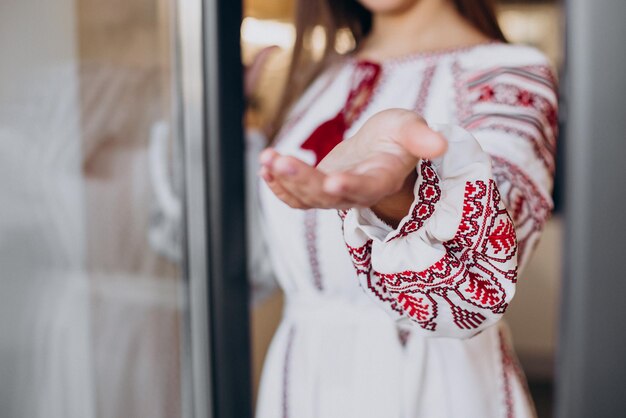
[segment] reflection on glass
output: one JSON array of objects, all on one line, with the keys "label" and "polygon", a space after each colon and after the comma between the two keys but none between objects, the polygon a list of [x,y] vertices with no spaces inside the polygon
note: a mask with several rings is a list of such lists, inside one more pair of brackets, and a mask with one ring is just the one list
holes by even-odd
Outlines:
[{"label": "reflection on glass", "polygon": [[180,337],[183,306],[181,269],[180,204],[177,198],[180,164],[172,130],[173,120],[171,38],[172,4],[165,0],[60,0],[52,2],[9,0],[0,3],[0,207],[0,315],[0,416],[14,418],[181,417]]}]

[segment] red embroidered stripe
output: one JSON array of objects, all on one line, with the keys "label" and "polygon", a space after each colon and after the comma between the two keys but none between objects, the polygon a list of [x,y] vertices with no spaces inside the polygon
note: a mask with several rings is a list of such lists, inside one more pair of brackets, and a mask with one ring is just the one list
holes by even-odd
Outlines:
[{"label": "red embroidered stripe", "polygon": [[506,418],[514,418],[514,407],[511,383],[509,378],[509,374],[507,370],[510,364],[510,358],[508,354],[508,350],[502,330],[499,330],[500,353],[501,357],[502,377],[503,381],[504,399],[505,404]]},{"label": "red embroidered stripe", "polygon": [[535,66],[511,67],[501,67],[491,68],[481,73],[475,75],[468,79],[468,87],[472,88],[490,81],[502,75],[512,75],[524,80],[540,84],[551,89],[555,88],[557,84],[556,78],[552,70],[548,67],[544,65],[537,65]]},{"label": "red embroidered stripe", "polygon": [[520,260],[530,251],[529,244],[533,243],[535,237],[540,233],[550,216],[553,205],[543,194],[527,174],[521,168],[501,157],[492,156],[494,177],[498,184],[504,205],[508,208],[515,226],[518,245],[518,256]]},{"label": "red embroidered stripe", "polygon": [[432,83],[437,66],[435,65],[429,65],[424,72],[422,80],[414,107],[415,112],[419,115],[423,116],[425,111]]},{"label": "red embroidered stripe", "polygon": [[389,241],[406,236],[412,232],[416,231],[423,227],[424,223],[434,214],[435,205],[441,199],[441,191],[439,183],[439,178],[434,169],[431,162],[427,160],[421,160],[419,168],[419,175],[417,180],[418,186],[418,203],[414,205],[409,219],[401,225],[398,233],[393,237]]},{"label": "red embroidered stripe", "polygon": [[295,334],[295,328],[296,327],[292,326],[289,331],[287,338],[287,343],[284,360],[283,369],[283,377],[282,400],[282,414],[283,418],[289,418],[289,367],[290,365],[292,348]]},{"label": "red embroidered stripe", "polygon": [[323,290],[323,284],[317,248],[317,210],[311,209],[306,211],[304,217],[305,237],[307,250],[311,272],[313,278],[314,286],[319,290]]}]

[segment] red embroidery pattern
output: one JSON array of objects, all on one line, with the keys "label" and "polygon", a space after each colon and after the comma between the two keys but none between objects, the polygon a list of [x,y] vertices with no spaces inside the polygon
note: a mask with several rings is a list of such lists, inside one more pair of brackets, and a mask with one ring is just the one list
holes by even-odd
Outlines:
[{"label": "red embroidery pattern", "polygon": [[456,115],[458,121],[463,121],[467,119],[471,115],[471,111],[465,98],[467,94],[466,90],[466,86],[464,83],[463,75],[463,71],[460,64],[456,59],[452,65],[453,84],[455,93]]},{"label": "red embroidery pattern", "polygon": [[367,289],[390,308],[397,313],[401,315],[404,313],[403,309],[399,306],[396,298],[387,291],[386,285],[383,279],[373,274],[367,274],[366,283]]},{"label": "red embroidery pattern", "polygon": [[402,346],[405,347],[408,342],[408,340],[411,335],[410,331],[409,331],[405,329],[398,328],[397,333],[398,331],[398,338]]},{"label": "red embroidery pattern", "polygon": [[442,298],[450,305],[453,316],[453,321],[460,329],[464,329],[468,330],[478,328],[487,318],[479,312],[472,312],[462,308],[452,302],[446,294],[441,294],[444,293],[440,291],[437,293],[440,293]]},{"label": "red embroidery pattern", "polygon": [[421,291],[427,292],[434,288],[450,286],[454,284],[456,280],[463,279],[465,272],[465,266],[454,255],[447,253],[442,258],[427,269],[418,272],[409,270],[398,273],[387,273],[374,272],[375,275],[382,278],[385,282],[389,290],[394,293]]},{"label": "red embroidery pattern", "polygon": [[[476,122],[480,129],[504,132],[504,133],[524,139],[528,143],[533,147],[534,155],[540,159],[550,174],[554,176],[555,168],[556,143],[554,140],[555,137],[551,135],[546,135],[546,131],[537,126],[535,130],[536,136],[524,130],[498,122],[500,118],[496,115],[485,116],[486,120],[477,120]],[[510,119],[510,115],[505,117]],[[473,129],[469,125],[468,129]]]},{"label": "red embroidery pattern", "polygon": [[345,115],[345,119],[348,127],[354,123],[368,106],[372,98],[382,72],[382,68],[380,64],[368,61],[359,61],[356,67],[351,89],[342,113]]},{"label": "red embroidery pattern", "polygon": [[374,95],[375,88],[382,72],[382,68],[380,64],[366,61],[360,61],[356,66],[351,89],[345,104],[336,116],[317,127],[306,140],[302,143],[301,148],[315,152],[317,164],[337,145],[343,140],[345,133],[358,118],[370,103]]},{"label": "red embroidery pattern", "polygon": [[[533,400],[529,390],[526,377],[513,350],[512,350],[503,330],[499,328],[498,333],[500,350],[505,408],[507,418],[514,418],[514,401],[511,382],[511,377],[516,377],[524,392],[526,398],[526,402],[529,407],[533,407]],[[533,416],[537,416],[536,411],[533,411]]]},{"label": "red embroidery pattern", "polygon": [[371,259],[372,245],[373,240],[368,240],[362,247],[353,247],[347,244],[348,251],[351,257],[358,276],[364,279],[365,285],[369,292],[396,312],[400,314],[403,312],[398,306],[396,299],[389,295],[384,279],[372,273]]},{"label": "red embroidery pattern", "polygon": [[501,330],[499,330],[500,353],[501,357],[502,377],[503,381],[504,397],[505,406],[506,414],[506,418],[514,418],[514,406],[511,383],[509,377],[508,369],[511,363],[511,360],[508,354],[508,348],[503,334]]},{"label": "red embroidery pattern", "polygon": [[289,330],[287,338],[287,344],[285,354],[283,367],[282,398],[282,414],[283,418],[289,418],[289,367],[291,360],[291,355],[292,349],[295,333],[295,327],[292,326]]},{"label": "red embroidery pattern", "polygon": [[[346,243],[346,247],[351,258],[358,277],[362,278],[361,285],[365,284],[370,293],[383,302],[394,311],[401,315],[403,311],[398,306],[396,299],[390,296],[383,279],[373,274],[371,262],[372,246],[373,241],[370,238],[364,245],[357,247],[353,247]],[[338,210],[338,215],[343,221],[347,215],[348,210]]]},{"label": "red embroidery pattern", "polygon": [[285,122],[283,126],[278,133],[274,142],[274,146],[280,144],[291,130],[297,125],[306,114],[308,110],[312,104],[317,102],[319,98],[323,95],[332,84],[336,78],[329,75],[326,81],[318,91],[314,95],[308,102],[306,106],[302,106],[302,110],[298,113],[289,116]]},{"label": "red embroidery pattern", "polygon": [[437,307],[430,295],[419,293],[410,294],[404,293],[399,293],[397,299],[403,311],[423,328],[429,330],[436,330],[436,324],[434,320],[437,315]]},{"label": "red embroidery pattern", "polygon": [[502,314],[507,307],[505,290],[499,281],[506,280],[514,282],[516,278],[516,268],[506,268],[516,253],[517,243],[512,222],[502,203],[494,181],[479,181],[467,182],[465,189],[462,218],[454,238],[443,244],[448,252],[438,261],[423,271],[405,271],[398,273],[383,273],[371,270],[371,239],[361,248],[348,247],[358,274],[366,278],[367,287],[378,299],[393,305],[393,309],[404,314],[419,324],[422,328],[432,331],[436,329],[437,306],[434,296],[444,300],[450,306],[454,323],[461,329],[475,329],[485,321],[486,317],[480,312],[473,312],[461,307],[451,299],[452,295],[477,308],[489,310],[495,314]]},{"label": "red embroidery pattern", "polygon": [[[530,143],[536,156],[541,160],[549,173],[553,175],[555,168],[556,138],[558,131],[557,103],[555,93],[556,79],[548,66],[528,66],[526,67],[506,67],[496,68],[468,78],[463,95],[464,103],[459,105],[464,107],[463,117],[459,119],[464,127],[470,131],[485,130],[501,131],[518,137]],[[488,109],[481,109],[483,104],[491,105]]]},{"label": "red embroidery pattern", "polygon": [[534,410],[534,404],[533,400],[528,384],[527,379],[518,359],[517,356],[512,348],[505,338],[504,333],[502,329],[499,329],[499,334],[501,345],[505,352],[508,359],[508,363],[511,367],[510,366],[511,371],[516,377],[522,388],[525,396],[527,405],[533,408],[534,416],[537,416],[536,410]]},{"label": "red embroidery pattern", "polygon": [[464,198],[463,215],[456,234],[454,238],[445,244],[448,250],[462,255],[460,260],[465,261],[468,257],[462,254],[466,251],[478,251],[482,254],[490,254],[490,259],[501,262],[510,260],[516,252],[516,243],[515,232],[510,218],[504,206],[500,205],[501,201],[500,195],[494,180],[487,182],[482,181],[470,182],[466,185]]},{"label": "red embroidery pattern", "polygon": [[424,113],[429,95],[432,82],[437,66],[435,65],[429,65],[424,72],[422,81],[420,87],[416,102],[414,108],[415,112],[419,115],[424,115]]},{"label": "red embroidery pattern", "polygon": [[463,285],[457,293],[460,297],[473,305],[478,307],[491,310],[495,313],[503,313],[506,308],[505,301],[506,296],[505,291],[493,273],[486,269],[481,268],[477,269],[470,268],[464,282],[459,284]]},{"label": "red embroidery pattern", "polygon": [[317,224],[317,212],[314,208],[305,212],[304,218],[305,236],[308,257],[314,284],[319,291],[323,290],[323,283],[319,263],[317,248],[317,238],[316,234]]},{"label": "red embroidery pattern", "polygon": [[371,254],[372,240],[368,240],[364,246],[358,247],[352,247],[346,244],[354,265],[356,269],[358,274],[369,274],[371,267]]},{"label": "red embroidery pattern", "polygon": [[549,66],[543,65],[531,65],[529,66],[505,67],[499,67],[491,68],[468,77],[467,85],[471,88],[490,82],[495,79],[500,79],[505,75],[511,76],[512,78],[522,80],[520,81],[531,83],[539,87],[543,86],[552,89],[556,87],[558,83],[555,75],[553,71]]},{"label": "red embroidery pattern", "polygon": [[509,249],[514,247],[516,245],[515,238],[516,240],[515,231],[512,222],[508,222],[501,218],[495,226],[493,233],[488,238],[487,244],[491,246],[493,250],[492,253],[507,253]]},{"label": "red embroidery pattern", "polygon": [[486,103],[501,104],[523,108],[531,107],[538,111],[546,117],[551,127],[555,129],[557,121],[556,105],[545,97],[516,85],[502,83],[495,85],[485,85],[478,88],[471,94],[470,99],[473,103]]},{"label": "red embroidery pattern", "polygon": [[458,282],[456,293],[463,300],[479,308],[488,309],[497,314],[503,313],[506,309],[506,293],[499,280],[516,281],[517,269],[503,269],[503,265],[507,264],[517,253],[517,242],[515,230],[512,221],[503,205],[497,187],[492,179],[487,183],[480,181],[469,183],[465,189],[463,218],[455,236],[452,240],[444,244],[448,250],[460,259],[465,265],[467,274],[463,281]]},{"label": "red embroidery pattern", "polygon": [[518,257],[521,262],[532,249],[539,235],[550,216],[553,205],[541,192],[530,178],[520,168],[503,158],[492,156],[493,174],[502,195],[502,199],[510,214],[515,226],[518,244]]},{"label": "red embroidery pattern", "polygon": [[423,226],[425,221],[431,217],[434,212],[436,203],[441,199],[441,190],[439,184],[439,179],[430,161],[426,160],[421,160],[419,166],[419,175],[417,180],[418,196],[411,212],[410,218],[400,226],[399,232],[393,237],[390,240],[405,236],[412,232],[419,230]]}]

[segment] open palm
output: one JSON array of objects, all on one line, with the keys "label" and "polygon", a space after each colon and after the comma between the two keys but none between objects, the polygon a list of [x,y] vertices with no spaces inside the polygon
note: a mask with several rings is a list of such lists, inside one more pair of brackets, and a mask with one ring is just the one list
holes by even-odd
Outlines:
[{"label": "open palm", "polygon": [[353,207],[370,207],[406,191],[407,180],[414,171],[416,165],[420,158],[433,158],[443,154],[446,149],[446,141],[438,134],[430,129],[423,119],[411,111],[400,109],[389,109],[376,114],[369,119],[354,136],[345,140],[334,148],[315,168],[294,157],[281,155],[271,148],[264,151],[260,157],[262,168],[260,173],[276,196],[290,206],[296,208],[328,208],[347,209]]}]

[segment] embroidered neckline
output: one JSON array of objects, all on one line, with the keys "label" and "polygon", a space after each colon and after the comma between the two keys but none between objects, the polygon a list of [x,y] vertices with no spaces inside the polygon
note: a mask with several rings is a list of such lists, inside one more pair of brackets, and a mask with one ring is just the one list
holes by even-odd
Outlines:
[{"label": "embroidered neckline", "polygon": [[346,55],[347,60],[357,65],[364,65],[368,63],[378,64],[385,67],[427,59],[438,58],[444,56],[453,56],[458,54],[468,52],[482,47],[505,44],[504,42],[497,40],[489,40],[489,41],[463,46],[445,48],[429,51],[418,51],[379,60],[369,58],[359,57],[352,54]]}]

